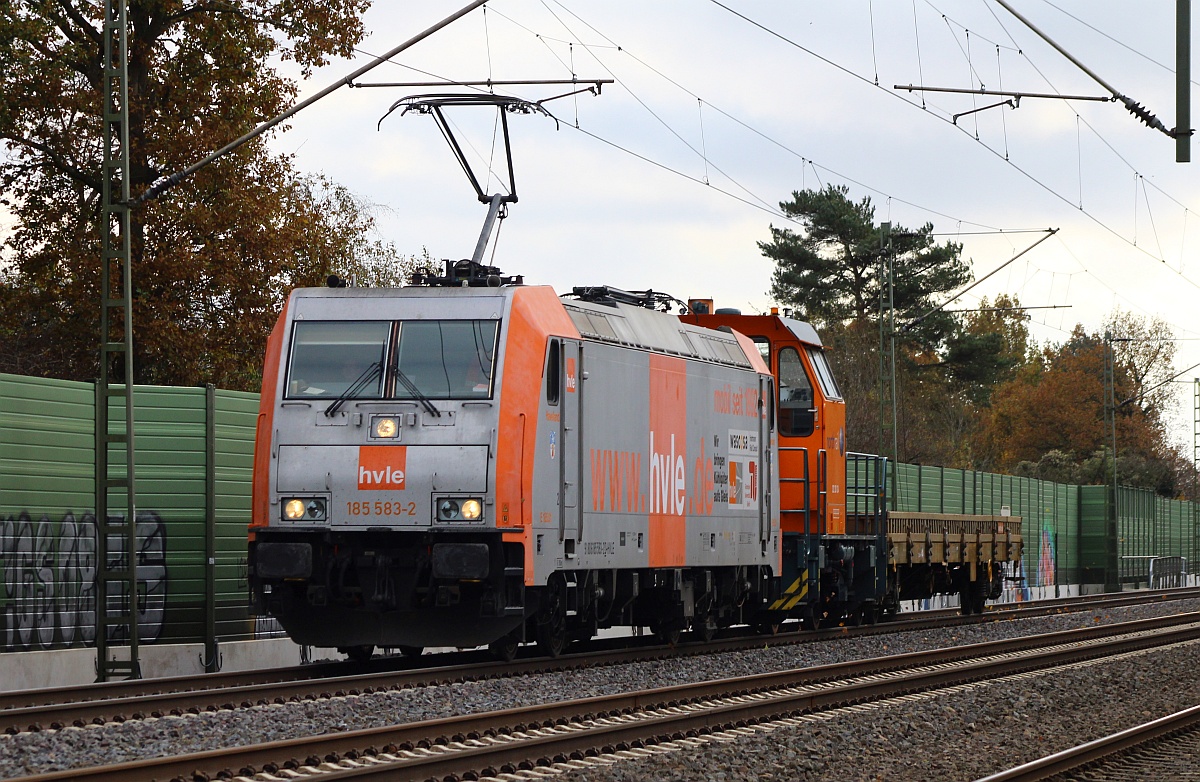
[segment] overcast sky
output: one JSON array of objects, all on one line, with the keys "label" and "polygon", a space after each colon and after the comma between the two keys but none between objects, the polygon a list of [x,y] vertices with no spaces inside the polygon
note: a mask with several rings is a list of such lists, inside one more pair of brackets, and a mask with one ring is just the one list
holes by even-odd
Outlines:
[{"label": "overcast sky", "polygon": [[[846,183],[854,200],[870,195],[879,219],[914,228],[930,221],[937,233],[962,242],[978,279],[1001,266],[1053,228],[1060,231],[964,296],[954,308],[977,306],[982,295],[1013,294],[1031,309],[1031,331],[1039,341],[1062,341],[1076,322],[1096,331],[1113,308],[1166,318],[1180,338],[1176,370],[1200,362],[1200,177],[1195,164],[1175,163],[1175,142],[1111,102],[1031,98],[952,119],[952,115],[997,103],[1001,97],[897,90],[895,84],[1105,97],[1109,92],[993,0],[807,0],[741,1],[491,0],[485,11],[475,11],[362,78],[363,82],[502,79],[616,79],[597,97],[587,94],[546,103],[557,119],[520,115],[510,119],[518,196],[499,234],[493,262],[507,272],[564,292],[577,285],[602,284],[703,297],[748,311],[766,310],[772,265],[756,248],[771,224],[786,225],[777,205],[799,189]],[[486,213],[429,116],[391,114],[376,126],[394,100],[440,88],[343,89],[298,115],[273,146],[294,155],[301,170],[325,173],[377,207],[382,236],[406,254],[428,250],[434,258],[470,257]],[[1010,0],[1011,5],[1114,88],[1144,105],[1170,129],[1176,125],[1174,1]],[[370,34],[355,62],[335,62],[303,84],[310,95],[459,9],[462,1],[381,2],[366,18]],[[473,163],[493,193],[504,163],[490,108],[449,110]],[[1181,377],[1173,437],[1191,447],[1195,369]],[[525,86],[505,92],[535,101],[567,90]]]}]

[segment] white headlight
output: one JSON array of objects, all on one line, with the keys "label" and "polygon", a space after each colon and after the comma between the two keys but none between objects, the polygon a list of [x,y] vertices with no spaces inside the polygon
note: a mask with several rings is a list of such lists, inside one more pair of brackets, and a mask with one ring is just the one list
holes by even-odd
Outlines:
[{"label": "white headlight", "polygon": [[373,436],[376,438],[382,438],[386,439],[395,438],[399,432],[398,419],[391,417],[378,417],[373,420]]},{"label": "white headlight", "polygon": [[475,520],[479,518],[481,514],[481,503],[476,499],[466,499],[461,506],[461,514],[464,519],[469,520]]},{"label": "white headlight", "polygon": [[286,502],[284,506],[284,518],[292,520],[297,520],[303,518],[306,513],[305,501],[298,499],[291,499]]}]

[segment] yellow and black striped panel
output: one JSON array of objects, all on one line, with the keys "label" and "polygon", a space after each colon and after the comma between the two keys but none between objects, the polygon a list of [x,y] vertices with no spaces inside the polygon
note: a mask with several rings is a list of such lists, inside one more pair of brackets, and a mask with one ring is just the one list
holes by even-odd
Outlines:
[{"label": "yellow and black striped panel", "polygon": [[807,595],[809,590],[808,581],[808,572],[806,569],[785,591],[783,595],[769,606],[768,610],[777,611],[792,611]]}]

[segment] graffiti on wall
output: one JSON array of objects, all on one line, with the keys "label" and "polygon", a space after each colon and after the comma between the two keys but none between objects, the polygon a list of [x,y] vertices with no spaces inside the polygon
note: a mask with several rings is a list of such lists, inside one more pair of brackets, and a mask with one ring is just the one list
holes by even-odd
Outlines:
[{"label": "graffiti on wall", "polygon": [[1042,530],[1042,537],[1038,565],[1038,584],[1043,586],[1056,584],[1056,559],[1055,542],[1053,536],[1049,530]]},{"label": "graffiti on wall", "polygon": [[[96,632],[98,541],[95,515],[89,512],[77,517],[68,511],[57,523],[44,513],[36,522],[28,512],[0,517],[0,573],[4,574],[0,596],[0,651],[40,650],[94,645]],[[138,633],[140,642],[153,643],[162,635],[167,595],[166,528],[158,513],[138,510],[136,529],[136,562]],[[109,568],[120,568],[126,561],[120,535],[109,535]],[[112,583],[106,602],[114,612],[123,600]],[[111,627],[109,641],[122,642],[124,632]],[[110,516],[111,523],[121,522],[123,515]]]}]

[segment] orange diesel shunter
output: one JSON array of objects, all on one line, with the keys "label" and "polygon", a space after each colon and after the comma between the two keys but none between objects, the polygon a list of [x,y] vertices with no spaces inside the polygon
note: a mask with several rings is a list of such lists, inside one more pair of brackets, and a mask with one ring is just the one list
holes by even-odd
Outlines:
[{"label": "orange diesel shunter", "polygon": [[780,501],[783,554],[780,596],[769,603],[768,612],[778,619],[798,617],[811,627],[838,622],[874,621],[897,612],[901,599],[925,599],[941,593],[959,593],[964,612],[982,612],[986,599],[1000,597],[1006,565],[1021,561],[1020,518],[919,513],[887,513],[887,464],[881,456],[848,452],[845,433],[846,407],[817,331],[808,323],[778,314],[744,315],[734,309],[713,309],[711,300],[692,300],[682,320],[704,327],[737,331],[750,337],[777,380]]}]

